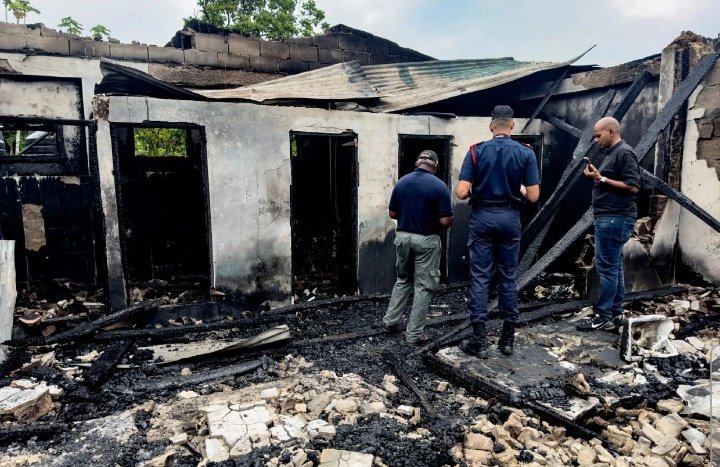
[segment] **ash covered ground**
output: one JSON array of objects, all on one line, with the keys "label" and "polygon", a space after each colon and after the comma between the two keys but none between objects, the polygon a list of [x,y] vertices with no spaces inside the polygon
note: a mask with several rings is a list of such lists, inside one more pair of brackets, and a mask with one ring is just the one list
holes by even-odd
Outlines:
[{"label": "ash covered ground", "polygon": [[[710,418],[678,394],[678,387],[699,385],[707,376],[717,338],[712,327],[717,300],[714,289],[694,289],[683,293],[629,304],[638,313],[661,312],[676,320],[676,334],[702,319],[712,326],[691,333],[677,357],[648,359],[618,371],[615,381],[588,374],[586,378],[607,402],[574,424],[555,420],[525,403],[554,401],[561,406],[570,396],[591,397],[577,388],[577,370],[568,369],[563,380],[526,381],[521,398],[511,403],[463,384],[463,376],[456,379],[433,371],[415,349],[404,344],[404,334],[386,335],[380,332],[387,298],[328,303],[275,315],[259,311],[244,312],[241,319],[226,322],[218,329],[165,338],[108,339],[108,329],[71,342],[28,347],[6,362],[0,388],[25,388],[45,384],[56,389],[18,410],[3,414],[2,465],[288,465],[303,467],[322,465],[434,466],[447,465],[592,465],[704,465],[709,451]],[[273,325],[288,325],[291,339],[258,348],[214,354],[162,365],[143,347],[171,343],[190,343],[204,340],[231,341],[256,335]],[[466,287],[441,290],[432,301],[426,333],[432,339],[440,337],[460,324],[466,309]],[[551,284],[524,298],[545,300],[522,309],[528,317],[541,305],[569,301],[566,285]],[[518,331],[522,333],[539,323],[566,318],[541,314]],[[177,317],[175,329],[203,324]],[[562,343],[555,339],[547,351],[561,353]],[[245,364],[253,364],[232,374],[219,373]],[[634,384],[641,374],[644,384]]]}]

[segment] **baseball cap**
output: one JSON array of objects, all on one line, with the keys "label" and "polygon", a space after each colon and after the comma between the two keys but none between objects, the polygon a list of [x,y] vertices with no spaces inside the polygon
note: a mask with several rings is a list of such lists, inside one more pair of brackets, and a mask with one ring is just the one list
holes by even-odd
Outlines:
[{"label": "baseball cap", "polygon": [[438,157],[437,155],[434,151],[430,150],[425,150],[420,153],[418,157],[418,161],[428,162],[431,161],[436,165],[438,164]]},{"label": "baseball cap", "polygon": [[492,119],[500,118],[513,118],[513,111],[511,107],[507,105],[498,105],[493,108],[491,115]]}]

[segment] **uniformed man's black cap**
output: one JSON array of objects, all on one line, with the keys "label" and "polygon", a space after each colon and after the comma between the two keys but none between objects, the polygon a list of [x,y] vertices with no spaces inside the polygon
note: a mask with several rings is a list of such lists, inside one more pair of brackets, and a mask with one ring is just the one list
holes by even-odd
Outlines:
[{"label": "uniformed man's black cap", "polygon": [[508,118],[513,119],[513,111],[511,107],[507,105],[498,105],[494,107],[491,113],[492,119],[501,118]]},{"label": "uniformed man's black cap", "polygon": [[418,161],[422,161],[426,162],[431,161],[436,165],[438,164],[438,157],[436,153],[434,151],[430,150],[425,150],[420,153],[418,157]]}]

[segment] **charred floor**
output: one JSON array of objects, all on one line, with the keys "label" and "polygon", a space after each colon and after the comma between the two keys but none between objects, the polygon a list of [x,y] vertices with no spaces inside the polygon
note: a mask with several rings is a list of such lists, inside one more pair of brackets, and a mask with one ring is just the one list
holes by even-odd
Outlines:
[{"label": "charred floor", "polygon": [[[524,294],[516,354],[510,361],[495,351],[486,362],[460,355],[454,346],[462,334],[417,357],[417,349],[406,345],[402,333],[387,335],[382,332],[382,319],[388,299],[387,295],[334,297],[312,294],[296,305],[272,310],[239,310],[219,297],[183,303],[191,294],[173,298],[162,289],[144,290],[145,300],[121,312],[100,315],[80,293],[65,303],[65,321],[38,319],[25,325],[27,335],[11,343],[16,346],[2,366],[3,465],[384,465],[591,465],[705,465],[712,417],[701,397],[718,340],[720,298],[714,288],[674,286],[628,295],[628,317],[660,314],[674,322],[674,355],[647,354],[633,362],[621,360],[622,334],[605,332],[583,336],[568,330],[587,300],[578,300],[572,275],[553,274],[540,277]],[[466,286],[444,287],[432,301],[426,333],[432,338],[442,337],[465,318]],[[24,319],[28,321],[31,306],[41,310],[44,304],[26,302]],[[491,321],[491,334],[498,335],[500,320]],[[333,464],[335,456],[349,463]]]}]

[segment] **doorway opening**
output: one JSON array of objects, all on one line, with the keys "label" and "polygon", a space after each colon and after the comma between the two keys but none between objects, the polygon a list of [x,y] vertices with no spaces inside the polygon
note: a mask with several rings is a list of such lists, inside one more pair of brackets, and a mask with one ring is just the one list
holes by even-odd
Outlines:
[{"label": "doorway opening", "polygon": [[210,283],[210,238],[204,129],[193,125],[122,125],[113,124],[111,130],[113,141],[121,241],[126,282],[128,287],[143,286],[149,283],[160,284],[171,289],[192,287],[206,290]]},{"label": "doorway opening", "polygon": [[[446,185],[450,186],[450,158],[451,136],[433,135],[399,135],[398,179],[403,176],[415,170],[415,163],[419,154],[424,150],[432,150],[437,154],[439,163],[436,174]],[[448,283],[448,229],[441,236],[441,258],[440,262],[441,278],[442,283]]]},{"label": "doorway opening", "polygon": [[323,293],[354,294],[358,290],[357,267],[357,187],[358,183],[357,168],[356,134],[351,132],[335,135],[312,133],[290,132],[291,152],[291,221],[292,285],[293,293],[301,294],[305,289],[311,291],[317,288]]},{"label": "doorway opening", "polygon": [[[542,156],[543,146],[543,137],[540,135],[512,135],[511,138],[516,141],[530,146],[534,153],[536,158],[539,177],[542,183],[542,176],[543,160]],[[525,203],[521,209],[521,219],[523,228],[530,222],[537,212],[539,208],[540,202],[536,203]]]}]

